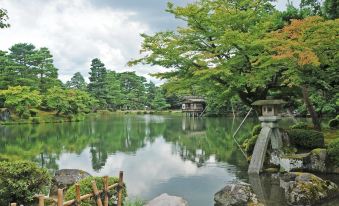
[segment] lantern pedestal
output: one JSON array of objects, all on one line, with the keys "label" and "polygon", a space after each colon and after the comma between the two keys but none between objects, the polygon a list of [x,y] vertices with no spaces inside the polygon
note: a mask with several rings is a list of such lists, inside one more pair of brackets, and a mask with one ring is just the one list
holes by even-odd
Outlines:
[{"label": "lantern pedestal", "polygon": [[262,171],[268,146],[270,142],[271,144],[272,149],[278,151],[278,153],[280,153],[283,146],[282,140],[282,136],[280,132],[278,127],[278,123],[281,118],[280,116],[262,116],[258,118],[261,122],[262,129],[261,130],[255,145],[252,156],[248,171],[249,174],[258,174]]}]

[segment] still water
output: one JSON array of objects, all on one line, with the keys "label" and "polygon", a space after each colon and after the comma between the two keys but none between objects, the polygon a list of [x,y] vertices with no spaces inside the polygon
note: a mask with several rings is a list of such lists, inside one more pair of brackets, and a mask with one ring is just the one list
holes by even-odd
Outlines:
[{"label": "still water", "polygon": [[[213,198],[215,193],[227,183],[237,179],[248,182],[260,182],[260,180],[250,179],[247,174],[247,161],[234,143],[232,135],[242,119],[222,118],[209,118],[191,119],[179,116],[135,115],[109,115],[105,116],[91,116],[82,122],[71,123],[29,125],[20,125],[0,127],[0,159],[21,159],[32,160],[53,172],[59,169],[82,169],[97,177],[105,175],[116,176],[120,170],[124,171],[124,176],[127,187],[129,198],[140,198],[147,201],[163,193],[180,196],[186,199],[191,206],[214,206]],[[239,132],[238,137],[249,134],[253,125],[258,123],[255,119],[248,119]],[[276,205],[282,205],[282,202],[277,202]]]}]

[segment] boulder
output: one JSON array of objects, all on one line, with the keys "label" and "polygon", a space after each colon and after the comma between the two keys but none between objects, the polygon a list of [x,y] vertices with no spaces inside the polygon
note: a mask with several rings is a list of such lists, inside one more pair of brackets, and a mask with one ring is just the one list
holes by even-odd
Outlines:
[{"label": "boulder", "polygon": [[188,205],[187,201],[182,198],[183,197],[171,196],[167,194],[165,193],[155,198],[149,202],[144,206],[188,206]]},{"label": "boulder", "polygon": [[55,175],[52,180],[52,183],[50,191],[50,196],[52,197],[57,195],[57,190],[60,189],[64,188],[65,189],[64,192],[71,186],[77,182],[89,176],[91,176],[90,174],[84,171],[76,169],[64,169],[56,171]]},{"label": "boulder", "polygon": [[282,175],[280,179],[280,186],[284,189],[285,193],[285,199],[289,205],[317,205],[321,202],[326,201],[336,196],[339,192],[338,187],[335,183],[328,181],[322,179],[312,174],[308,173],[302,173],[293,172],[287,173]]},{"label": "boulder", "polygon": [[226,185],[223,189],[219,191],[214,195],[215,205],[222,206],[246,206],[250,204],[254,206],[255,205],[259,205],[258,200],[251,187],[251,185],[243,182],[237,181],[234,182]]},{"label": "boulder", "polygon": [[307,171],[316,172],[326,172],[326,161],[327,153],[326,149],[322,149],[318,148],[320,149],[315,149],[311,151],[307,157],[305,157],[303,162],[304,167]]}]

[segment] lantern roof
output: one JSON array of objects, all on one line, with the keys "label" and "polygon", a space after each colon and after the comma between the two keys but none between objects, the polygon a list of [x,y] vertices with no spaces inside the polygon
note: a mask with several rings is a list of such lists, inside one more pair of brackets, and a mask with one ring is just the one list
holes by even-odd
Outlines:
[{"label": "lantern roof", "polygon": [[287,103],[287,102],[281,99],[269,99],[265,100],[258,100],[252,103],[251,105],[256,106],[271,105],[282,105]]}]

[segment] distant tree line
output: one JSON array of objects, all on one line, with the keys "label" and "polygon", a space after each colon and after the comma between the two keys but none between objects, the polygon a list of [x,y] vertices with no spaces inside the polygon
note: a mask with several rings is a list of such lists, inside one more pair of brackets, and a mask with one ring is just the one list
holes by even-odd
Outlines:
[{"label": "distant tree line", "polygon": [[48,48],[36,48],[34,45],[26,43],[14,44],[8,51],[0,51],[0,107],[7,107],[14,111],[21,117],[27,118],[30,117],[30,109],[37,108],[49,111],[56,111],[57,116],[63,114],[68,115],[88,112],[99,109],[143,109],[147,108],[157,110],[161,110],[168,107],[162,89],[158,87],[152,82],[147,82],[145,78],[137,75],[133,72],[128,72],[118,73],[106,69],[105,65],[97,58],[93,59],[90,69],[89,78],[89,83],[87,84],[84,78],[79,72],[75,73],[71,80],[64,84],[58,79],[58,70],[54,64],[52,55]]}]

